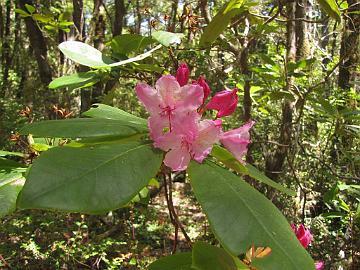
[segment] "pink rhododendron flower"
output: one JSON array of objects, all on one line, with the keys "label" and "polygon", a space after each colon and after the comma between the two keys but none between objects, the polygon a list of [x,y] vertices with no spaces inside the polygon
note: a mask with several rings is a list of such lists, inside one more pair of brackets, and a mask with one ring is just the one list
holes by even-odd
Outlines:
[{"label": "pink rhododendron flower", "polygon": [[306,229],[303,224],[299,224],[301,225],[297,228],[296,227],[294,224],[291,224],[292,229],[296,235],[301,244],[304,248],[307,248],[311,242],[313,238],[312,234],[311,234],[310,230]]},{"label": "pink rhododendron flower", "polygon": [[168,152],[165,154],[164,164],[169,167],[174,171],[181,171],[186,169],[191,159],[193,159],[201,163],[204,159],[211,151],[214,143],[218,142],[221,130],[221,126],[220,123],[212,120],[200,120],[200,115],[195,112],[186,115],[182,118],[177,118],[173,123],[173,127],[172,131],[167,133],[156,141],[155,140],[154,146]]},{"label": "pink rhododendron flower", "polygon": [[187,84],[189,79],[189,71],[188,67],[186,63],[181,63],[179,67],[176,74],[176,79],[180,85],[181,86],[183,86]]},{"label": "pink rhododendron flower", "polygon": [[213,109],[218,111],[216,118],[217,117],[221,117],[231,115],[236,109],[238,101],[237,90],[236,88],[232,90],[224,90],[217,93],[215,95],[209,102],[206,106],[207,109]]},{"label": "pink rhododendron flower", "polygon": [[[253,126],[254,122],[252,121],[239,128],[226,132],[221,132],[221,119],[211,120],[201,120],[201,115],[198,111],[210,93],[210,89],[202,75],[192,84],[187,84],[189,75],[189,71],[186,64],[182,64],[178,70],[176,78],[170,75],[166,75],[158,79],[154,88],[144,83],[138,83],[136,87],[136,92],[140,100],[144,105],[150,115],[148,122],[150,131],[150,135],[154,142],[154,146],[167,152],[165,156],[164,163],[174,171],[181,171],[186,169],[191,159],[201,163],[208,155],[211,151],[214,144],[220,142],[241,161],[247,150],[247,146],[250,142],[249,129]],[[207,106],[207,108],[219,110],[217,117],[229,115],[234,111],[237,105],[237,89],[231,90],[225,90],[217,93]]]},{"label": "pink rhododendron flower", "polygon": [[191,83],[196,84],[197,84],[201,86],[203,90],[204,95],[203,102],[204,103],[209,95],[210,95],[211,90],[204,77],[205,76],[200,76],[196,82],[195,80]]},{"label": "pink rhododendron flower", "polygon": [[316,270],[320,270],[324,269],[325,265],[323,261],[318,261],[320,262],[315,262],[315,268]]},{"label": "pink rhododendron flower", "polygon": [[251,141],[250,140],[250,135],[249,130],[251,129],[255,122],[253,121],[249,121],[249,122],[245,124],[239,128],[235,129],[222,133],[220,137],[220,141],[235,157],[235,158],[241,162],[243,162],[242,158],[246,154],[248,145]]},{"label": "pink rhododendron flower", "polygon": [[170,75],[166,75],[157,80],[155,87],[155,89],[145,83],[138,83],[135,90],[140,100],[150,114],[148,121],[151,136],[154,141],[156,138],[163,135],[163,130],[167,128],[171,129],[173,120],[178,116],[197,110],[201,106],[203,99],[203,91],[199,85],[186,85],[181,88],[175,77]]}]

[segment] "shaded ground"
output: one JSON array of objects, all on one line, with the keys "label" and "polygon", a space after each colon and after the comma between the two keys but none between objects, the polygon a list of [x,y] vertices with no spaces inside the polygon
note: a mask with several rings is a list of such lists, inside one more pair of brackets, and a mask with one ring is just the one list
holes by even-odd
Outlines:
[{"label": "shaded ground", "polygon": [[[0,269],[145,269],[148,264],[159,257],[169,255],[173,247],[174,239],[174,229],[169,219],[165,198],[161,192],[148,206],[136,205],[138,206],[118,210],[103,216],[93,216],[77,214],[67,214],[55,212],[36,210],[18,212],[1,220],[0,241]],[[174,204],[182,221],[186,226],[186,230],[192,240],[212,238],[208,231],[204,216],[191,195],[189,185],[182,183],[174,183]],[[183,250],[188,249],[185,239],[180,231],[179,236],[178,249]]]}]

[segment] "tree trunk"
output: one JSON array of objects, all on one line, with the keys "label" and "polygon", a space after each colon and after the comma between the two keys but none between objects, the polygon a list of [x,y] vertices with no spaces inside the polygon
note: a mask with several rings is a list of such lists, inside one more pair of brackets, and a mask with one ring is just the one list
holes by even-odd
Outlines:
[{"label": "tree trunk", "polygon": [[7,0],[5,6],[5,19],[4,32],[2,42],[2,47],[1,60],[3,77],[1,91],[1,96],[4,97],[6,96],[6,90],[8,87],[8,80],[9,70],[11,63],[11,49],[10,42],[11,38],[10,35],[11,27],[10,29],[11,23],[11,12],[12,2],[11,0]]},{"label": "tree trunk", "polygon": [[[93,28],[94,28],[93,32],[94,36],[93,39],[94,47],[99,50],[102,51],[104,47],[105,35],[106,25],[105,21],[104,16],[101,12],[100,8],[102,4],[102,0],[94,0],[94,4],[93,17],[92,19],[93,23]],[[91,104],[94,103],[101,101],[99,99],[103,94],[104,88],[104,84],[102,83],[97,83],[93,88],[91,96]]]},{"label": "tree trunk", "polygon": [[[47,45],[44,36],[31,17],[25,17],[24,19],[26,26],[27,33],[29,38],[30,44],[33,50],[38,66],[40,79],[46,87],[52,80],[52,70],[50,65],[48,61],[47,52]],[[31,0],[19,0],[18,2],[20,9],[25,9],[25,4],[33,4]]]},{"label": "tree trunk", "polygon": [[348,0],[349,9],[344,24],[344,28],[342,36],[341,44],[340,55],[341,62],[339,68],[339,72],[338,83],[339,87],[345,90],[349,89],[354,86],[354,82],[356,75],[356,69],[359,64],[360,60],[359,44],[360,22],[360,14],[356,13],[359,8],[359,4],[357,0]]},{"label": "tree trunk", "polygon": [[73,0],[73,20],[76,30],[75,40],[82,41],[83,39],[83,28],[84,24],[83,9],[83,0]]},{"label": "tree trunk", "polygon": [[306,12],[308,0],[297,0],[296,7],[296,18],[298,19],[296,22],[296,58],[297,62],[298,60],[306,58],[309,52],[309,48],[307,40],[308,24],[308,23],[303,20],[299,20],[302,19],[306,19],[306,16],[307,12]]},{"label": "tree trunk", "polygon": [[140,8],[140,1],[138,0],[136,0],[136,4],[135,15],[136,19],[135,32],[136,34],[140,34],[141,32],[141,28],[142,18]]},{"label": "tree trunk", "polygon": [[179,0],[173,0],[171,10],[171,16],[169,20],[168,27],[168,31],[173,32],[175,32],[175,28],[177,20],[178,1]]},{"label": "tree trunk", "polygon": [[113,36],[121,35],[122,33],[123,28],[124,24],[124,18],[126,14],[126,8],[124,2],[124,0],[115,0],[115,18],[113,26]]},{"label": "tree trunk", "polygon": [[[289,148],[291,143],[292,128],[293,110],[293,102],[289,100],[285,99],[282,108],[282,118],[281,127],[279,133],[280,135],[278,139],[279,145],[275,152],[274,156],[269,156],[266,161],[266,175],[275,180],[278,179],[279,174],[282,172],[283,165]],[[296,61],[296,2],[294,1],[292,2],[287,2],[286,6],[287,18],[287,45],[286,64]],[[286,91],[290,91],[293,86],[293,82],[294,78],[290,76],[287,76],[286,83]]]},{"label": "tree trunk", "polygon": [[3,40],[4,36],[4,15],[2,2],[0,2],[0,40]]}]

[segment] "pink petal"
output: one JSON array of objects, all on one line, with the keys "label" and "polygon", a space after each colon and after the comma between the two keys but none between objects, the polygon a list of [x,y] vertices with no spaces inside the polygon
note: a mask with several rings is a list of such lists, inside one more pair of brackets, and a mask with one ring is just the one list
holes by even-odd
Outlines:
[{"label": "pink petal", "polygon": [[162,136],[158,137],[154,142],[154,146],[157,148],[159,148],[165,151],[169,151],[170,149],[181,148],[182,136],[177,134],[173,132],[168,132]]},{"label": "pink petal", "polygon": [[164,129],[165,129],[169,127],[169,120],[167,116],[163,116],[159,114],[154,114],[148,118],[148,124],[150,132],[150,136],[152,140],[157,141],[158,138],[164,135]]},{"label": "pink petal", "polygon": [[207,109],[213,109],[218,111],[217,117],[220,117],[227,116],[233,113],[236,109],[238,101],[237,90],[236,88],[232,90],[224,90],[217,93],[215,95],[209,102],[206,106]]},{"label": "pink petal", "polygon": [[148,112],[151,114],[159,113],[161,109],[160,110],[159,104],[162,103],[161,97],[159,96],[157,91],[153,88],[145,83],[138,83],[135,88],[137,95],[140,100],[144,105]]},{"label": "pink petal", "polygon": [[208,155],[211,152],[213,145],[219,141],[219,139],[221,131],[221,127],[217,121],[208,120],[204,120],[199,122],[198,128],[199,130],[199,134],[197,140],[192,144],[192,148],[193,158],[197,161],[201,163]]},{"label": "pink petal", "polygon": [[248,122],[242,126],[236,129],[231,130],[223,133],[222,135],[222,139],[225,139],[231,137],[235,137],[244,140],[250,140],[250,135],[249,131],[253,126],[255,123],[255,121],[250,121]]},{"label": "pink petal", "polygon": [[190,154],[188,151],[185,147],[180,147],[182,148],[176,148],[171,150],[165,155],[164,164],[172,169],[172,171],[181,171],[186,170],[187,167],[191,159]]},{"label": "pink petal", "polygon": [[311,242],[313,238],[312,233],[311,235],[310,230],[306,229],[303,224],[301,224],[298,229],[296,233],[296,235],[298,239],[304,248],[307,248],[308,246]]},{"label": "pink petal", "polygon": [[182,134],[187,140],[192,142],[197,137],[198,133],[198,123],[201,117],[196,111],[191,111],[193,112],[184,113],[174,114],[172,124],[172,131],[178,134]]},{"label": "pink petal", "polygon": [[176,79],[176,78],[170,75],[167,75],[160,77],[157,81],[155,86],[161,97],[164,104],[167,104],[164,106],[168,106],[173,107],[175,103],[175,101],[180,94],[181,89],[179,84]]},{"label": "pink petal", "polygon": [[247,152],[247,147],[250,142],[250,138],[249,129],[253,126],[254,122],[255,121],[251,121],[239,128],[226,132],[223,133],[220,138],[220,142],[235,156],[235,158],[241,162],[243,162],[243,157]]},{"label": "pink petal", "polygon": [[315,262],[315,268],[316,270],[320,270],[324,269],[325,265],[323,261],[318,261],[320,262]]},{"label": "pink petal", "polygon": [[194,81],[191,83],[200,85],[203,89],[204,96],[203,100],[203,104],[204,103],[209,95],[210,95],[211,91],[210,87],[209,86],[206,81],[204,76],[200,76],[197,81]]},{"label": "pink petal", "polygon": [[181,88],[181,92],[180,93],[176,108],[178,109],[176,110],[180,112],[192,111],[197,109],[202,105],[204,94],[201,86],[200,86],[196,84],[191,84],[193,85],[186,85]]}]

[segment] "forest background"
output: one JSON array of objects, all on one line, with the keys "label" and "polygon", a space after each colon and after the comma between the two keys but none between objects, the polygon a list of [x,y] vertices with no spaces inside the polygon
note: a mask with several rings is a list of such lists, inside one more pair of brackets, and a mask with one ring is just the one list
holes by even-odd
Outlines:
[{"label": "forest background", "polygon": [[[297,191],[297,196],[289,197],[246,176],[246,180],[263,193],[281,210],[291,223],[304,223],[312,232],[314,239],[309,251],[315,259],[325,261],[326,269],[360,269],[360,191],[359,187],[360,175],[359,137],[360,127],[359,45],[360,5],[356,0],[338,1],[319,0],[267,1],[246,1],[241,11],[232,18],[228,26],[210,46],[200,46],[204,30],[226,1],[208,1],[72,0],[0,0],[0,145],[2,150],[26,153],[24,157],[14,158],[28,165],[43,149],[45,142],[30,143],[16,132],[27,123],[45,119],[60,119],[77,117],[96,103],[108,104],[143,117],[148,116],[135,96],[134,87],[139,80],[152,84],[164,72],[175,73],[180,63],[187,62],[193,78],[205,75],[213,94],[226,88],[238,88],[239,102],[236,113],[224,120],[224,127],[236,127],[252,118],[257,123],[252,132],[252,143],[246,157],[247,162],[254,165],[273,180]],[[152,261],[171,252],[175,236],[164,202],[160,198],[161,186],[149,193],[149,204],[136,203],[106,215],[98,216],[29,210],[17,212],[1,218],[0,243],[0,268],[23,269],[119,269],[143,269]],[[117,59],[124,59],[142,52],[142,46],[132,48],[130,35],[150,36],[157,29],[183,34],[182,43],[173,47],[160,49],[137,65],[125,66],[115,70],[106,71],[66,87],[48,86],[54,79],[77,71],[84,72],[89,68],[75,65],[58,50],[59,43],[69,40],[82,41]],[[186,199],[186,206],[174,203],[193,239],[216,239],[207,229],[208,225],[195,201],[183,174],[178,174],[173,196]],[[184,239],[180,236],[179,249],[187,250]],[[155,209],[165,210],[163,214],[155,213]],[[125,39],[130,43],[123,45]]]}]

